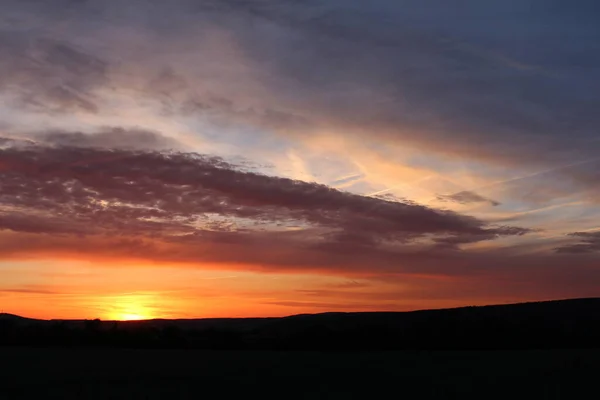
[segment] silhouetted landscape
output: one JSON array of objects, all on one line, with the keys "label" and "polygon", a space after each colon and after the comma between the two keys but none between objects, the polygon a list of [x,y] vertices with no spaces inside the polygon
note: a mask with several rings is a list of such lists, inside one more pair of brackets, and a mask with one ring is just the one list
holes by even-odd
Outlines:
[{"label": "silhouetted landscape", "polygon": [[0,399],[38,398],[127,398],[198,398],[208,395],[231,397],[254,395],[263,398],[382,398],[391,394],[423,399],[454,398],[504,399],[519,390],[519,395],[531,398],[584,398],[593,390],[600,360],[600,298],[591,298],[533,303],[407,312],[331,313],[272,318],[123,321],[77,320],[37,320],[3,313],[0,319],[0,357],[5,367],[0,379]]},{"label": "silhouetted landscape", "polygon": [[386,350],[470,350],[592,348],[600,348],[600,298],[555,301],[408,312],[375,312],[311,314],[277,318],[194,319],[130,321],[72,320],[39,320],[4,314],[0,318],[0,344],[7,346],[64,346],[68,347],[87,346],[130,348],[159,348],[241,350],[308,350],[331,351]]}]

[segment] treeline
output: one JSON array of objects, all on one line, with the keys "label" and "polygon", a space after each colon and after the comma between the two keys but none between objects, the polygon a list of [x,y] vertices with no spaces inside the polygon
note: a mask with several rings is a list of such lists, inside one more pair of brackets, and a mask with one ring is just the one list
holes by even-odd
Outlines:
[{"label": "treeline", "polygon": [[120,322],[95,320],[77,321],[44,321],[9,318],[0,319],[0,346],[92,346],[138,348],[166,348],[292,350],[344,351],[353,350],[420,350],[515,349],[581,348],[600,348],[600,298],[557,302],[533,303],[505,306],[472,307],[404,313],[333,313],[269,319],[241,320],[196,320],[171,321],[165,320],[154,321]]},{"label": "treeline", "polygon": [[199,331],[195,330],[185,330],[175,325],[168,325],[161,327],[135,325],[125,322],[103,321],[97,320],[85,320],[80,324],[72,324],[67,321],[31,322],[25,324],[8,320],[0,321],[0,345],[11,346],[23,345],[27,346],[96,347],[153,348],[186,348],[190,347],[207,348],[231,348],[240,335],[236,332],[223,332],[212,329]]}]

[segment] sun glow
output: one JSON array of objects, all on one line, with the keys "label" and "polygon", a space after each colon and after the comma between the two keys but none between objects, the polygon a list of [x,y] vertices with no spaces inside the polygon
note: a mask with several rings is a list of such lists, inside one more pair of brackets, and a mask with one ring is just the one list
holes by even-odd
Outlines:
[{"label": "sun glow", "polygon": [[117,319],[122,320],[140,320],[149,319],[140,314],[132,313],[123,313],[120,318]]},{"label": "sun glow", "polygon": [[127,295],[116,296],[110,299],[111,307],[112,310],[108,313],[107,317],[112,320],[143,320],[156,318],[155,317],[152,304],[156,299],[152,295],[146,294],[125,294]]}]

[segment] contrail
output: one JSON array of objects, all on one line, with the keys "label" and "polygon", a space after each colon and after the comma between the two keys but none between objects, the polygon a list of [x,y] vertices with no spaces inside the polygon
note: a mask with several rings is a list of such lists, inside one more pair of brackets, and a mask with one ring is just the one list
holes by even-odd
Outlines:
[{"label": "contrail", "polygon": [[399,184],[394,186],[393,186],[386,189],[371,193],[366,195],[366,196],[370,197],[389,192],[399,187],[404,186],[404,184]]},{"label": "contrail", "polygon": [[545,170],[539,171],[529,174],[505,180],[493,182],[479,187],[470,189],[474,191],[488,188],[513,182],[530,178],[548,173],[559,171],[565,169],[576,166],[582,165],[596,161],[600,159],[600,157],[596,157],[591,159],[590,159],[560,166],[552,168]]},{"label": "contrail", "polygon": [[403,183],[378,191],[364,195],[367,197],[370,197],[386,193],[403,186],[411,186],[417,183],[433,177],[435,175],[428,175],[426,176],[418,179],[412,182],[408,183]]}]

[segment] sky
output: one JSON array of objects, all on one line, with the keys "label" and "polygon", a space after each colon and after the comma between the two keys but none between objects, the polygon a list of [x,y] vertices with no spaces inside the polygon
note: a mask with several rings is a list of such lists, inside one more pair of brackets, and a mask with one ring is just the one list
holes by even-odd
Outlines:
[{"label": "sky", "polygon": [[600,5],[594,0],[455,0],[272,0],[0,0],[0,311],[40,318],[85,318],[122,319],[274,316],[331,311],[394,311],[598,296],[600,292],[600,54]]}]

